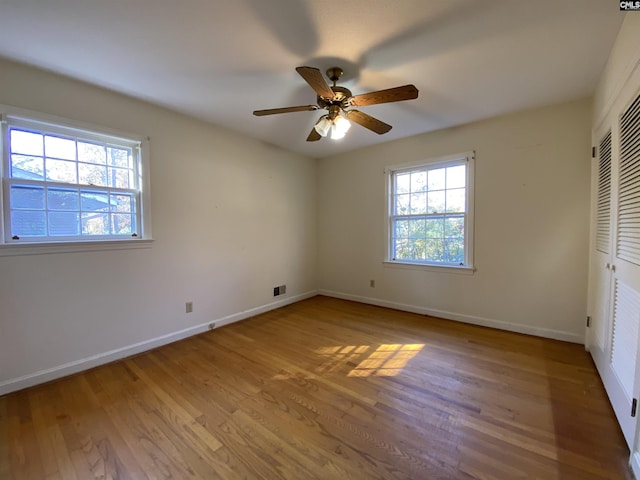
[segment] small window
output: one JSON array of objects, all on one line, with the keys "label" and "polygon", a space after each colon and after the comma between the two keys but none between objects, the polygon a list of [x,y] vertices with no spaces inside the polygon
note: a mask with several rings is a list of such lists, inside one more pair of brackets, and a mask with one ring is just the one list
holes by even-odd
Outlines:
[{"label": "small window", "polygon": [[145,200],[143,196],[143,140],[133,138],[126,138],[36,119],[6,115],[3,122],[2,215],[5,244],[103,241],[108,240],[136,240],[145,238],[148,219],[143,216]]},{"label": "small window", "polygon": [[387,172],[389,192],[388,205],[388,262],[463,268],[473,268],[472,236],[473,232],[473,170],[474,154],[470,153],[449,158],[445,160],[441,159],[417,165],[388,168]]}]

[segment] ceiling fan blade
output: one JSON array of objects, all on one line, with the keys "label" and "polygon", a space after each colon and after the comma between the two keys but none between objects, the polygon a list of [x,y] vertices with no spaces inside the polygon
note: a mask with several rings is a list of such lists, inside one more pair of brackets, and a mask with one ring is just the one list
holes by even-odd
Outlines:
[{"label": "ceiling fan blade", "polygon": [[350,106],[363,106],[402,101],[414,99],[418,97],[418,89],[413,85],[406,85],[404,86],[357,95],[350,98],[348,102]]},{"label": "ceiling fan blade", "polygon": [[315,92],[322,98],[331,99],[334,97],[334,93],[328,85],[319,69],[312,67],[303,66],[301,67],[297,67],[296,70]]},{"label": "ceiling fan blade", "polygon": [[317,131],[314,126],[308,136],[306,140],[307,141],[311,142],[320,140],[322,138],[320,134]]},{"label": "ceiling fan blade", "polygon": [[378,134],[384,134],[391,130],[392,126],[385,123],[369,115],[364,113],[357,110],[350,110],[345,112],[348,119]]},{"label": "ceiling fan blade", "polygon": [[306,111],[311,111],[319,109],[318,105],[308,105],[304,106],[300,106],[279,108],[262,110],[257,110],[252,113],[256,116],[262,116],[276,114],[293,112]]}]

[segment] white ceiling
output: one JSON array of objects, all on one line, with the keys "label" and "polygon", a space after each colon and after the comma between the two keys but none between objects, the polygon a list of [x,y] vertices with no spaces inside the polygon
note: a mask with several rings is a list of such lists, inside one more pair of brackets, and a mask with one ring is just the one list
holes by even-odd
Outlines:
[{"label": "white ceiling", "polygon": [[[601,0],[0,0],[0,56],[31,64],[171,108],[312,157],[321,157],[381,142],[461,124],[517,110],[580,98],[592,94],[624,17],[615,1]],[[321,112],[301,112],[254,118],[253,110],[315,103],[315,94],[293,69],[304,64],[322,69],[337,65],[346,70],[342,84],[356,94],[413,83],[421,91],[417,100],[360,108],[394,127],[388,134],[379,136],[355,124],[343,140],[304,141]]]}]

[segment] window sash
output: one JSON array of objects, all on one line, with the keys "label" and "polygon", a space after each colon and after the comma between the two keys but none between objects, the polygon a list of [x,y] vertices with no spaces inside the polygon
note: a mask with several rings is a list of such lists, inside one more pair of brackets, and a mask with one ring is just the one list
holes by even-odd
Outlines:
[{"label": "window sash", "polygon": [[16,115],[10,114],[4,116],[4,120],[8,128],[13,127],[45,134],[51,134],[55,136],[70,137],[77,138],[82,141],[87,141],[91,143],[105,143],[134,149],[140,146],[142,140],[133,139],[113,134],[107,132],[101,133],[87,129],[79,128],[68,123],[65,123],[63,119],[52,121],[32,119],[25,118],[21,115]]},{"label": "window sash", "polygon": [[[448,213],[446,214],[406,215],[395,215],[390,217],[391,241],[390,261],[435,265],[442,265],[463,266],[467,264],[467,251],[465,239],[468,224],[466,213]],[[398,236],[396,233],[398,229],[397,225],[399,221],[409,221],[418,220],[442,220],[443,227],[441,235],[429,235],[425,228],[424,234],[412,235],[410,231],[407,236]],[[424,258],[398,257],[397,252],[400,244],[406,241],[407,244],[423,242]],[[446,224],[448,219],[462,220],[463,234],[456,236],[448,235]],[[430,246],[437,251],[439,242],[441,246],[441,254],[442,260],[435,260],[433,255],[427,256],[428,247]],[[462,258],[457,253],[453,253],[462,249]]]},{"label": "window sash", "polygon": [[[141,226],[140,206],[141,196],[139,190],[48,182],[8,178],[3,182],[6,202],[8,206],[9,215],[5,217],[5,237],[10,243],[15,242],[69,241],[80,240],[86,241],[116,239],[134,239],[140,236]],[[41,212],[44,219],[44,235],[28,235],[13,230],[13,215],[22,212]],[[43,204],[41,208],[35,207],[20,207],[11,204],[10,197],[14,187],[23,187],[35,189],[42,189]],[[54,228],[51,224],[52,215],[61,215],[63,214],[77,214],[77,229],[75,234],[53,234]],[[72,192],[76,195],[77,207],[73,208],[52,208],[49,203],[49,191],[60,192]],[[83,220],[87,220],[89,214],[104,215],[107,223],[106,228],[110,233],[103,234],[89,233],[84,233],[82,228]],[[83,207],[83,197],[104,195],[107,201],[101,210]],[[112,233],[114,221],[118,219],[125,220],[128,215],[131,231],[126,233]],[[127,197],[131,199],[130,208],[126,210],[117,210],[117,206],[112,203],[114,197]]]}]

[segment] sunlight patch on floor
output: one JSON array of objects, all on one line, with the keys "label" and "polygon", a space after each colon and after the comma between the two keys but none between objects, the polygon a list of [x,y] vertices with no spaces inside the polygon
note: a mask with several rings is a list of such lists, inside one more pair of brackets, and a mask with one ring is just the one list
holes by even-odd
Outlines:
[{"label": "sunlight patch on floor", "polygon": [[424,344],[382,344],[376,348],[368,345],[355,345],[322,347],[316,350],[316,354],[326,357],[326,361],[315,371],[319,373],[326,373],[336,371],[344,367],[348,363],[358,365],[346,374],[351,377],[388,376],[394,376],[400,373],[407,363],[423,349]]}]

